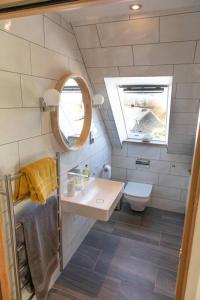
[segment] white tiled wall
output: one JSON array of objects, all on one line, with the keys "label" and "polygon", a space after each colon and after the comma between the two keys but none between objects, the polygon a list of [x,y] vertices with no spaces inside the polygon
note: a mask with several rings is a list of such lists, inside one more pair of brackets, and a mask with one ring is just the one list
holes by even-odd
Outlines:
[{"label": "white tiled wall", "polygon": [[[171,111],[172,113],[170,125],[169,152],[192,155],[195,131],[200,94],[200,36],[200,12],[187,13],[175,14],[166,16],[150,17],[145,17],[134,19],[130,16],[109,20],[99,19],[91,25],[87,24],[87,21],[73,24],[74,30],[91,80],[96,91],[101,93],[107,97],[104,81],[104,77],[129,76],[174,76],[172,107]],[[113,121],[109,103],[105,103],[102,114],[109,131],[111,141],[114,146],[119,146],[119,141],[115,126],[107,121]]]},{"label": "white tiled wall", "polygon": [[[145,17],[134,19],[130,16],[110,20],[99,19],[90,26],[86,21],[73,24],[74,29],[92,83],[96,91],[104,95],[106,100],[101,111],[113,146],[112,166],[113,170],[113,177],[122,180],[132,180],[140,182],[152,183],[154,185],[151,205],[168,210],[184,211],[187,186],[193,150],[199,106],[200,90],[200,12],[195,12],[153,17]],[[168,153],[166,148],[151,145],[125,144],[120,148],[119,141],[104,82],[104,77],[115,77],[118,76],[173,76],[173,88],[170,123]],[[150,169],[135,166],[135,159],[142,156],[151,160]]]},{"label": "white tiled wall", "polygon": [[[144,145],[140,145],[132,143],[124,144],[122,148],[113,148],[112,162],[113,178],[125,181],[132,181],[152,184],[153,188],[152,197],[150,205],[151,206],[167,210],[180,212],[184,212],[189,178],[189,172],[191,165],[192,156],[186,155],[182,155],[168,154],[166,148],[158,146]],[[150,167],[136,165],[136,159],[139,157],[149,158],[150,162]]]},{"label": "white tiled wall", "polygon": [[[39,107],[39,99],[45,90],[54,86],[58,78],[68,71],[79,73],[88,80],[87,74],[77,44],[75,36],[73,35],[71,26],[62,18],[58,14],[43,15],[11,20],[0,21],[0,137],[0,176],[9,173],[14,173],[19,167],[32,161],[49,155],[53,157],[59,148],[52,133],[49,113],[41,113]],[[111,163],[111,148],[101,116],[98,110],[93,109],[93,129],[95,129],[95,143],[90,145],[88,140],[80,151],[74,152],[68,152],[62,155],[61,166],[62,170],[62,174],[66,174],[67,170],[79,164],[83,166],[87,161],[91,170],[96,176],[100,175],[101,170],[104,163]],[[64,263],[66,263],[79,245],[95,221],[88,219],[73,215],[64,214],[63,219]],[[1,206],[1,210],[8,224],[8,217],[5,203],[5,199],[0,199]],[[12,262],[10,258],[10,269],[12,272]],[[8,230],[6,231],[9,246],[9,239]],[[14,294],[13,290],[13,299],[15,299]]]},{"label": "white tiled wall", "polygon": [[103,47],[127,45],[140,44],[157,43],[159,40],[159,29],[158,25],[159,21],[159,18],[148,18],[144,19],[140,19],[134,20],[109,23],[98,24],[97,26],[98,34],[99,32],[100,43]]}]

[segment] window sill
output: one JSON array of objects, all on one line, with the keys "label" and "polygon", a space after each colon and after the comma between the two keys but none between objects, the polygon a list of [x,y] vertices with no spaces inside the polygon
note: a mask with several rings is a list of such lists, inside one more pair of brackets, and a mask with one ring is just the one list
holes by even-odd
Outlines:
[{"label": "window sill", "polygon": [[133,143],[140,144],[151,145],[155,145],[160,146],[167,147],[167,146],[166,142],[155,141],[151,141],[147,142],[139,140],[133,139],[126,139],[128,140],[124,140],[123,143]]}]

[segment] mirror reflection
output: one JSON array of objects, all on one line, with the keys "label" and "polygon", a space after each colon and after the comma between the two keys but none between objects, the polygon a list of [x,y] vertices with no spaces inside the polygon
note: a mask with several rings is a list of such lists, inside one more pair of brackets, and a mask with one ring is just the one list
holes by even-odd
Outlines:
[{"label": "mirror reflection", "polygon": [[78,84],[74,79],[67,80],[61,93],[61,97],[59,107],[59,127],[63,138],[65,142],[70,146],[74,145],[80,137],[82,131],[84,120],[85,111],[84,110],[84,104],[83,100],[82,93]]}]

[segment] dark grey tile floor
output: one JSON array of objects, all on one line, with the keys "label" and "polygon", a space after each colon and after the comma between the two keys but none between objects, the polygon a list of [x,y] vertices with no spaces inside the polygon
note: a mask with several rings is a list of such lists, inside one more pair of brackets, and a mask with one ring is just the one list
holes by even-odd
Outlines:
[{"label": "dark grey tile floor", "polygon": [[49,300],[140,300],[173,300],[174,294],[177,268],[178,264],[178,251],[180,247],[184,216],[180,214],[160,210],[151,208],[147,208],[145,212],[139,213],[131,211],[128,204],[124,204],[122,210],[114,212],[109,222],[97,222],[93,227],[49,293]]}]

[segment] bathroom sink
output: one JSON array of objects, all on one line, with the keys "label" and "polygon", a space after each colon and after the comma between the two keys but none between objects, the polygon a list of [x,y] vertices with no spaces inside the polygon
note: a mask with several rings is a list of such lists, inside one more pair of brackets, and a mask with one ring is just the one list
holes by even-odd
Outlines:
[{"label": "bathroom sink", "polygon": [[73,213],[90,218],[96,219],[97,220],[108,221],[111,215],[119,201],[123,193],[124,183],[116,181],[108,180],[97,178],[90,178],[88,182],[85,185],[84,189],[75,193],[75,195],[71,197],[63,195],[61,197],[61,204],[63,212],[69,212]]}]

